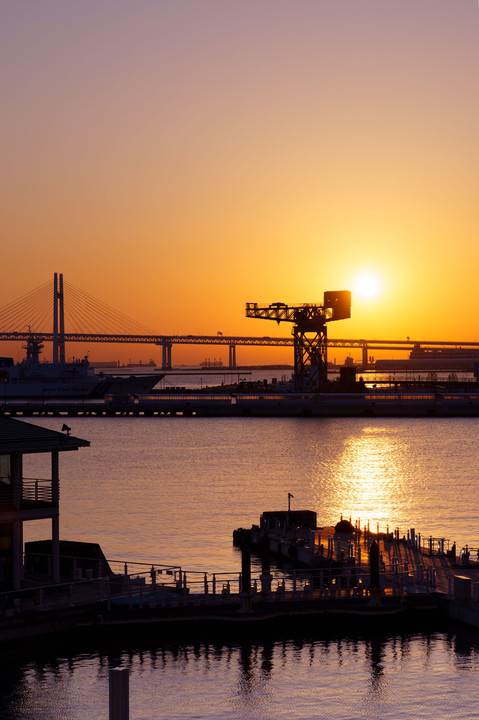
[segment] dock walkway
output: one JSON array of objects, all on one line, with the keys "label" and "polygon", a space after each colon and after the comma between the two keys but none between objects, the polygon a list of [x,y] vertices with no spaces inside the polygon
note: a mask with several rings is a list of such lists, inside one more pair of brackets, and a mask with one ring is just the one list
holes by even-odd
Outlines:
[{"label": "dock walkway", "polygon": [[369,549],[373,540],[377,542],[382,563],[382,575],[386,586],[391,585],[393,576],[402,575],[405,586],[417,582],[421,586],[429,579],[429,586],[436,591],[448,595],[451,591],[451,583],[454,576],[459,575],[470,578],[472,582],[479,583],[479,555],[458,556],[454,547],[448,549],[448,543],[444,539],[416,536],[412,530],[406,536],[400,537],[398,532],[375,533],[364,530],[360,538],[338,533],[332,526],[320,529],[313,556],[308,556],[306,552],[302,556],[313,568],[318,554],[318,545],[321,543],[325,549],[322,558],[331,563],[343,561],[347,563],[348,555],[354,558],[352,566],[365,575],[369,572]]}]

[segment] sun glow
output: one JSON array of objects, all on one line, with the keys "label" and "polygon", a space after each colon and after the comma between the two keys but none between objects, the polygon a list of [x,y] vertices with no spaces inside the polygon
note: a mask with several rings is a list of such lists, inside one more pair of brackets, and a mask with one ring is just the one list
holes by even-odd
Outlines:
[{"label": "sun glow", "polygon": [[359,298],[368,300],[376,298],[380,292],[381,288],[381,284],[379,278],[372,274],[368,274],[364,273],[357,277],[354,284],[354,289],[355,293]]}]

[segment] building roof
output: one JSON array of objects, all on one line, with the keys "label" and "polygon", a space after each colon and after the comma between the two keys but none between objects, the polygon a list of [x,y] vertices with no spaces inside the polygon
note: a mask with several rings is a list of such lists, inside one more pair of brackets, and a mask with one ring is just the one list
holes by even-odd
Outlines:
[{"label": "building roof", "polygon": [[76,450],[80,447],[86,447],[90,445],[89,441],[70,436],[65,433],[55,431],[9,417],[0,415],[0,454],[7,454],[15,452],[30,453]]}]

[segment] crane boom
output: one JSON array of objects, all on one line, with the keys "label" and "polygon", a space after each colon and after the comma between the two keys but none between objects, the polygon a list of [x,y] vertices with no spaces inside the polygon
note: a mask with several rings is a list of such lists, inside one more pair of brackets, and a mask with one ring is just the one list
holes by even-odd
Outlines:
[{"label": "crane boom", "polygon": [[260,306],[256,303],[246,303],[246,317],[274,320],[279,323],[284,321],[293,323],[292,333],[294,338],[294,383],[296,391],[318,391],[327,384],[327,338],[326,323],[335,320],[350,318],[351,296],[350,291],[326,291],[324,297],[322,305],[309,303],[289,306],[281,302],[276,302],[266,306]]}]

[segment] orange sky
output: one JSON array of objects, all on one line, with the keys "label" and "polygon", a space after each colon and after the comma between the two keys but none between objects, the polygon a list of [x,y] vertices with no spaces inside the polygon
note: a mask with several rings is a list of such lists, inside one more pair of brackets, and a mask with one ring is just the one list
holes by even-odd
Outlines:
[{"label": "orange sky", "polygon": [[[160,333],[289,335],[289,326],[244,318],[245,302],[321,302],[324,290],[353,290],[352,318],[329,325],[330,337],[479,340],[476,328],[479,208],[479,8],[476,0],[295,0],[247,0],[103,1],[19,0],[1,6],[0,75],[2,94],[2,281],[0,307],[47,281],[56,270],[77,286]],[[382,290],[372,302],[354,295],[355,279],[365,270],[378,276]],[[91,357],[160,358],[148,349],[95,347]],[[214,349],[198,348],[193,359],[216,355]],[[181,363],[194,356],[178,349],[174,359]],[[278,361],[276,351],[262,361]],[[5,343],[0,352],[13,354]]]}]

